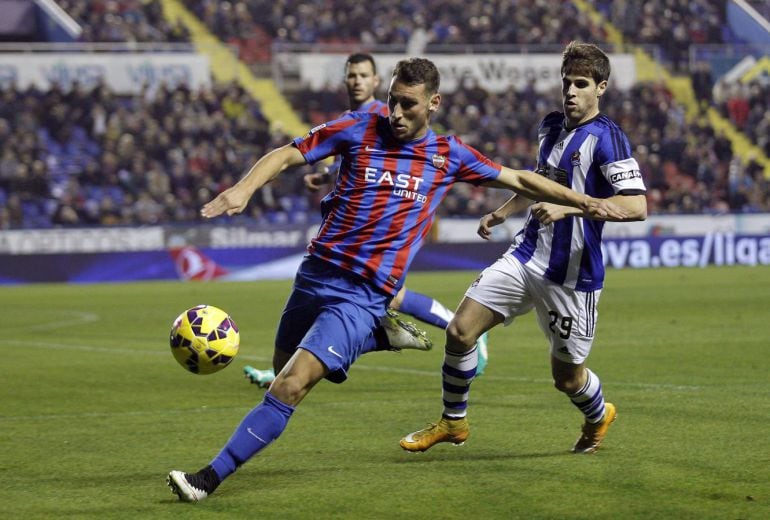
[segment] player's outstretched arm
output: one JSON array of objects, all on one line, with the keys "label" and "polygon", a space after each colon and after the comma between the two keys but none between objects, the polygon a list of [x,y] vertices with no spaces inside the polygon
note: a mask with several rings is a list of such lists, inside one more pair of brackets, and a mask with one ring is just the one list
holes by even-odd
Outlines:
[{"label": "player's outstretched arm", "polygon": [[548,224],[557,221],[569,216],[577,216],[594,220],[613,221],[634,221],[645,220],[647,215],[645,195],[616,195],[606,200],[623,209],[626,214],[625,218],[619,219],[596,211],[590,212],[586,212],[578,208],[564,206],[548,203],[541,202],[532,206],[532,215],[538,219],[541,223]]},{"label": "player's outstretched arm", "polygon": [[647,217],[647,202],[646,195],[642,194],[634,195],[621,195],[610,196],[607,200],[622,208],[626,214],[624,221],[644,221]]},{"label": "player's outstretched arm", "polygon": [[604,217],[611,219],[624,220],[627,216],[626,211],[612,202],[608,199],[599,199],[583,194],[574,191],[533,172],[524,170],[514,170],[504,166],[496,181],[487,184],[496,187],[506,187],[530,199],[545,202],[549,202],[578,208],[587,213],[599,217]]},{"label": "player's outstretched arm", "polygon": [[255,163],[241,180],[233,186],[224,191],[211,201],[204,205],[201,210],[201,215],[209,219],[223,214],[232,215],[240,213],[244,210],[249,200],[256,190],[277,177],[283,170],[289,167],[306,164],[306,160],[300,151],[291,143],[267,153]]},{"label": "player's outstretched arm", "polygon": [[503,223],[510,215],[522,210],[533,203],[533,201],[524,197],[515,194],[496,210],[481,217],[479,222],[479,226],[476,233],[485,240],[489,240],[491,236],[491,228]]}]

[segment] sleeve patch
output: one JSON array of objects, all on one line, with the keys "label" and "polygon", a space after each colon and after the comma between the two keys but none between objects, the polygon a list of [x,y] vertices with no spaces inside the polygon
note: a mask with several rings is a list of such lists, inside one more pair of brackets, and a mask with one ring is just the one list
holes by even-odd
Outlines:
[{"label": "sleeve patch", "polygon": [[315,127],[310,130],[308,135],[311,135],[321,130],[327,126],[326,122]]},{"label": "sleeve patch", "polygon": [[633,170],[629,171],[625,171],[611,174],[609,181],[614,184],[622,181],[634,179],[641,179],[642,177],[641,173],[637,170]]}]

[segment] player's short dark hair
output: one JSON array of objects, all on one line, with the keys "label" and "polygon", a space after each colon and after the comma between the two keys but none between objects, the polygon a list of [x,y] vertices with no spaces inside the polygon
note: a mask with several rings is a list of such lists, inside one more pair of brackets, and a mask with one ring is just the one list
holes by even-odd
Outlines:
[{"label": "player's short dark hair", "polygon": [[354,53],[349,55],[345,63],[345,69],[347,70],[348,66],[354,64],[365,62],[367,61],[371,63],[373,72],[375,75],[377,74],[375,61],[372,55],[365,53]]},{"label": "player's short dark hair", "polygon": [[421,58],[410,58],[399,61],[396,65],[393,72],[393,76],[398,81],[410,86],[421,84],[425,84],[425,91],[431,95],[437,93],[440,85],[440,75],[438,70],[433,62],[427,59]]},{"label": "player's short dark hair", "polygon": [[562,76],[569,74],[574,74],[593,78],[596,84],[609,79],[610,73],[610,64],[608,56],[596,45],[575,41],[571,41],[563,51],[561,71]]}]

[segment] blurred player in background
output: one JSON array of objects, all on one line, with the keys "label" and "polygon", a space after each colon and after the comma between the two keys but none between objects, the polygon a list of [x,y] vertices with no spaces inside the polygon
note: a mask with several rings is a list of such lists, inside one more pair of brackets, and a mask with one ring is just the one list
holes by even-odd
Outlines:
[{"label": "blurred player in background", "polygon": [[[345,65],[344,84],[347,92],[350,108],[346,113],[353,111],[372,113],[388,117],[388,108],[387,104],[374,98],[381,81],[377,73],[374,59],[370,54],[356,53],[348,56]],[[438,301],[424,294],[418,293],[402,287],[390,303],[390,309],[412,315],[419,320],[445,330],[454,313]],[[304,175],[304,183],[309,190],[317,191],[334,181],[341,162],[339,155],[333,163],[323,171]],[[276,377],[273,369],[260,370],[248,365],[244,367],[244,375],[253,383],[266,389]],[[488,336],[485,332],[478,338],[479,360],[476,377],[482,375],[486,367],[488,358]],[[328,193],[321,201],[322,215],[328,212],[328,205],[333,198],[334,193]]]},{"label": "blurred player in background", "polygon": [[430,60],[415,58],[397,63],[388,94],[389,117],[355,111],[312,130],[309,134],[263,156],[236,185],[226,190],[201,208],[205,218],[242,213],[255,191],[278,176],[285,168],[314,163],[334,155],[342,155],[338,179],[323,222],[308,248],[308,255],[299,267],[294,286],[279,323],[275,341],[274,364],[279,373],[260,403],[245,416],[219,454],[197,473],[170,471],[166,482],[181,501],[198,501],[206,498],[239,467],[281,435],[296,407],[321,379],[343,383],[354,360],[377,346],[373,336],[393,297],[400,290],[409,267],[429,231],[439,204],[454,183],[461,182],[508,188],[531,198],[576,206],[588,214],[621,217],[626,213],[612,203],[577,193],[532,172],[512,170],[495,163],[452,136],[438,136],[429,129],[430,116],[440,106],[439,72]]},{"label": "blurred player in background", "polygon": [[[474,345],[477,337],[501,323],[506,325],[534,308],[541,328],[550,342],[551,366],[555,387],[565,394],[584,415],[583,431],[571,451],[578,453],[593,453],[599,446],[616,415],[615,405],[605,402],[600,379],[584,365],[592,345],[598,316],[597,307],[604,279],[601,240],[603,221],[619,220],[612,216],[596,216],[577,209],[546,203],[531,205],[524,228],[516,236],[508,252],[484,271],[468,290],[448,328],[443,369],[443,413],[438,423],[408,435],[399,442],[407,451],[425,451],[438,442],[463,443],[470,434],[466,413],[470,385],[475,373],[476,357]],[[539,127],[538,173],[592,197],[606,198],[627,211],[624,220],[644,220],[646,216],[645,185],[626,136],[616,123],[600,113],[599,100],[606,90],[610,72],[609,58],[595,45],[573,42],[564,49],[561,71],[562,78],[563,112],[552,112],[544,118]],[[532,202],[513,197],[500,207],[480,220],[479,235],[487,240],[494,226]]]}]

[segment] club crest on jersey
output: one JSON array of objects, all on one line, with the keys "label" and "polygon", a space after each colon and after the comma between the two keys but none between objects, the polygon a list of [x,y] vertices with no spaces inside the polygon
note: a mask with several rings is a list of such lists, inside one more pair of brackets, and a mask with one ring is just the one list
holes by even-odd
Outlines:
[{"label": "club crest on jersey", "polygon": [[571,155],[570,159],[571,161],[572,166],[578,166],[580,165],[580,161],[581,155],[579,151],[574,151]]},{"label": "club crest on jersey", "polygon": [[433,164],[435,168],[440,169],[445,165],[446,160],[445,156],[438,154],[434,154],[432,157],[432,164]]}]

